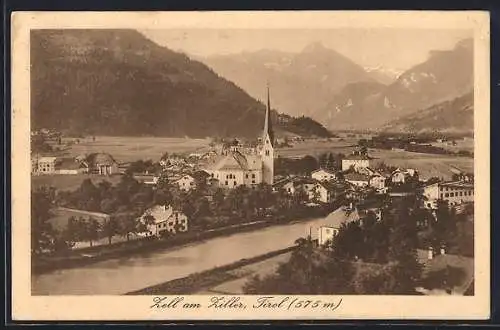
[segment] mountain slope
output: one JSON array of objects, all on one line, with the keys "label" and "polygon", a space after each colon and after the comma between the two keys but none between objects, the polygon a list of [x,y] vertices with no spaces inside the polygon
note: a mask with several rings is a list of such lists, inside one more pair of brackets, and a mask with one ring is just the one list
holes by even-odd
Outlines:
[{"label": "mountain slope", "polygon": [[53,128],[73,133],[88,133],[108,135],[149,135],[198,137],[215,136],[257,137],[263,127],[265,107],[231,82],[221,78],[205,65],[154,43],[135,30],[37,30],[31,32],[31,107],[33,128]]},{"label": "mountain slope", "polygon": [[348,107],[341,100],[337,102],[335,95],[326,107],[316,114],[315,118],[322,121],[329,128],[377,128],[395,118],[402,117],[416,110],[425,108],[445,100],[460,96],[469,91],[473,85],[473,40],[467,39],[458,43],[454,49],[446,51],[431,52],[428,60],[411,68],[400,75],[396,81],[377,93],[360,93],[356,99],[351,100],[352,105]]},{"label": "mountain slope", "polygon": [[384,128],[385,131],[394,132],[410,132],[414,133],[439,131],[440,132],[465,132],[469,133],[474,131],[474,99],[473,92],[472,91],[460,97],[437,104],[424,110],[415,112],[399,119],[389,122]]},{"label": "mountain slope", "polygon": [[324,107],[329,97],[347,84],[360,81],[375,81],[374,77],[368,73],[360,66],[333,50],[326,48],[321,43],[313,43],[304,48],[302,52],[296,54],[270,50],[263,50],[255,52],[245,52],[237,54],[212,56],[198,59],[212,68],[220,75],[234,82],[254,97],[258,99],[263,99],[263,85],[269,79],[274,104],[279,111],[295,116],[312,114]]}]

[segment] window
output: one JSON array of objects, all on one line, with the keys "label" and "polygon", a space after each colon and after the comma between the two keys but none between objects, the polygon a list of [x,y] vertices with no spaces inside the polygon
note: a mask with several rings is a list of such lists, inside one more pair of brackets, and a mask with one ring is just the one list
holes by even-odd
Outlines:
[{"label": "window", "polygon": [[441,193],[440,196],[441,199],[443,199],[443,193]]},{"label": "window", "polygon": [[463,192],[460,192],[460,196],[463,196]]},{"label": "window", "polygon": [[249,175],[247,173],[245,177],[248,179],[249,177]]},{"label": "window", "polygon": [[226,179],[225,183],[226,187],[228,185],[228,181]]},{"label": "window", "polygon": [[265,153],[266,156],[269,156],[270,152],[269,154],[269,150],[266,150]]},{"label": "window", "polygon": [[252,184],[255,184],[256,183],[255,180],[252,180]]},{"label": "window", "polygon": [[255,177],[256,177],[254,172],[252,175],[253,180]]},{"label": "window", "polygon": [[445,193],[445,197],[449,197],[449,193]]},{"label": "window", "polygon": [[237,183],[235,180],[233,184],[235,186]]}]

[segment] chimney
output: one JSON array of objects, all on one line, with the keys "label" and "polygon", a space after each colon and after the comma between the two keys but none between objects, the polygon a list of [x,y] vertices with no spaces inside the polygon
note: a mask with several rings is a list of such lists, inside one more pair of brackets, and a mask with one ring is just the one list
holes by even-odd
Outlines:
[{"label": "chimney", "polygon": [[433,248],[431,247],[429,247],[428,252],[428,260],[432,260],[433,258]]}]

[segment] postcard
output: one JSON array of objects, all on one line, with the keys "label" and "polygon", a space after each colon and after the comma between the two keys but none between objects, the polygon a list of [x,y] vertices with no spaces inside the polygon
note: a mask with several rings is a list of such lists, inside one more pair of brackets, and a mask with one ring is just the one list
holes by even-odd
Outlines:
[{"label": "postcard", "polygon": [[380,319],[467,320],[490,318],[489,14],[483,11],[249,11],[245,12],[14,12],[12,25],[12,320],[152,320],[170,322],[180,320],[347,320]]}]

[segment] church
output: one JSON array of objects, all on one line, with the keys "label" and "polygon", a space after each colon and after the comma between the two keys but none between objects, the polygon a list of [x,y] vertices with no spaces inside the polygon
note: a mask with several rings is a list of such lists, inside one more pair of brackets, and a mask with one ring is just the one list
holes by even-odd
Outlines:
[{"label": "church", "polygon": [[256,186],[261,183],[272,185],[274,178],[274,153],[275,139],[272,126],[269,87],[267,88],[267,104],[263,134],[261,140],[256,148],[244,149],[239,146],[233,146],[226,152],[210,160],[204,170],[213,178],[218,180],[220,188],[233,188],[243,185],[250,187]]}]

